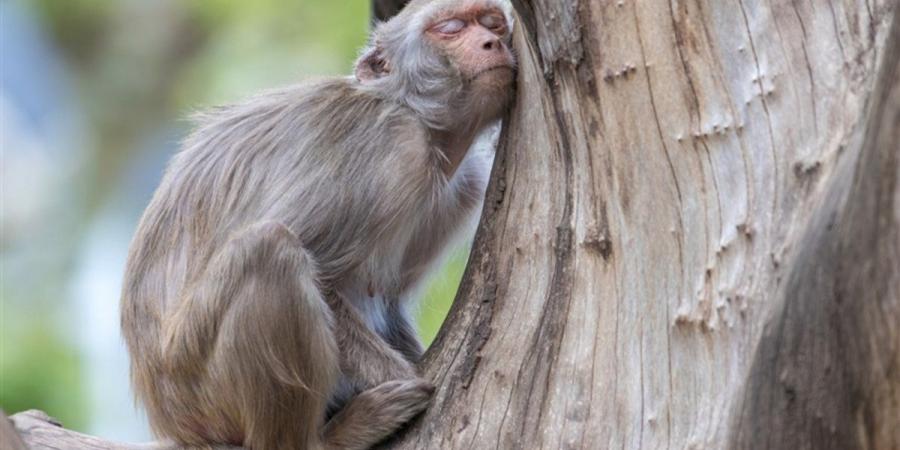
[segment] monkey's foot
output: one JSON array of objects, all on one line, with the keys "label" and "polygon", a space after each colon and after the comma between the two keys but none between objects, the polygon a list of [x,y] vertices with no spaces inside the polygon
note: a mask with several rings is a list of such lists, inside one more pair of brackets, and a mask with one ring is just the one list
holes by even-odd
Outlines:
[{"label": "monkey's foot", "polygon": [[411,419],[428,407],[435,386],[422,378],[410,379],[389,381],[362,392],[351,400],[347,406],[328,422],[325,435],[327,448],[340,449],[366,449],[386,438]]}]

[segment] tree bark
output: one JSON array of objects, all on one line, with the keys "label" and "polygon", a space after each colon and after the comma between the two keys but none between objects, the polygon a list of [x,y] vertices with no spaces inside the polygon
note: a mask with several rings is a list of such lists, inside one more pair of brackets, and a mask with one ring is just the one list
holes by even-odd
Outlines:
[{"label": "tree bark", "polygon": [[0,410],[0,448],[11,450],[24,450],[27,448],[15,429],[13,423],[6,416],[2,410]]},{"label": "tree bark", "polygon": [[[423,360],[423,371],[439,387],[432,408],[385,448],[671,448],[900,449],[900,82],[900,18],[893,0],[721,0],[580,2],[576,0],[519,0],[516,45],[520,61],[517,102],[504,130],[483,217],[463,285],[445,326]],[[13,420],[26,442],[35,446],[37,431],[56,430],[56,443],[89,438],[19,414]],[[374,0],[381,20],[404,2]],[[143,448],[98,444],[92,448]]]},{"label": "tree bark", "polygon": [[[99,449],[134,450],[163,450],[174,449],[174,447],[162,443],[140,444],[131,444],[117,443],[90,436],[65,429],[54,419],[39,411],[27,411],[13,415],[8,421],[4,415],[1,419],[7,423],[12,423],[22,440],[27,444],[28,448],[36,450],[75,449]],[[7,445],[7,438],[13,450],[26,447],[16,447],[16,437],[1,436],[0,441]]]},{"label": "tree bark", "polygon": [[461,290],[446,325],[423,361],[427,376],[440,386],[433,405],[393,448],[778,448],[801,449],[900,448],[900,130],[900,89],[895,1],[629,1],[521,0],[516,38],[520,64],[518,103],[507,123],[479,233]]},{"label": "tree bark", "polygon": [[[179,446],[165,442],[158,442],[142,444],[135,444],[114,442],[65,429],[61,424],[41,411],[32,410],[15,414],[9,420],[0,412],[0,441],[0,448],[14,450],[24,449],[23,440],[29,449],[38,450],[79,449],[108,450],[180,450]],[[240,450],[240,448],[225,446],[216,446],[211,450]],[[18,433],[18,436],[10,432],[10,422]]]}]

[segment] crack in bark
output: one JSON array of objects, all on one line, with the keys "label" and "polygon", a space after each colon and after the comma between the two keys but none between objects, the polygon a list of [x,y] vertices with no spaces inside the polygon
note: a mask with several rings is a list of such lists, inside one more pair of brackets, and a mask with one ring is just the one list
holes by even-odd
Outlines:
[{"label": "crack in bark", "polygon": [[766,118],[770,140],[771,148],[773,176],[773,189],[771,214],[769,226],[767,228],[772,229],[771,225],[777,212],[777,206],[780,188],[779,163],[774,136],[774,129],[772,124],[770,111],[766,99],[762,84],[762,73],[757,52],[749,22],[743,2],[743,0],[737,0],[739,5],[747,32],[748,39],[755,63],[757,77],[759,81],[760,100],[764,110]]},{"label": "crack in bark", "polygon": [[806,44],[807,40],[807,34],[805,25],[796,5],[796,0],[792,0],[791,5],[800,26],[802,32],[801,41],[801,46],[803,51],[805,63],[810,84],[811,93],[810,97],[814,126],[814,133],[817,137],[819,135],[818,128],[818,119],[816,107],[816,85]]}]

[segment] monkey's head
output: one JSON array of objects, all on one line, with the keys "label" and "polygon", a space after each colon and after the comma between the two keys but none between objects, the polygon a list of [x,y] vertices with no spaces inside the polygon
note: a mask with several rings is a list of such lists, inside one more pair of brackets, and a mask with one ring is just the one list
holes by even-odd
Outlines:
[{"label": "monkey's head", "polygon": [[362,86],[410,107],[430,126],[437,129],[450,129],[472,125],[479,126],[499,118],[510,102],[515,68],[515,59],[510,49],[510,39],[513,23],[511,6],[507,0],[413,0],[402,12],[389,21],[377,26],[369,46],[357,62],[356,77]]}]

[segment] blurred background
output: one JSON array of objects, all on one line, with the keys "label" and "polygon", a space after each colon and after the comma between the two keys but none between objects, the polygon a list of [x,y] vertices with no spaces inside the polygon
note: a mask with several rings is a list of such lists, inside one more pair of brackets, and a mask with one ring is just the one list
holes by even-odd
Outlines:
[{"label": "blurred background", "polygon": [[[151,439],[146,424],[129,391],[127,357],[119,330],[119,291],[129,241],[139,218],[159,180],[165,164],[191,126],[185,119],[193,110],[240,100],[259,90],[323,75],[349,73],[358,50],[365,42],[369,21],[369,0],[0,0],[0,232],[0,407],[8,414],[31,408],[43,409],[70,428],[112,439],[139,441]],[[426,344],[432,340],[457,290],[467,252],[460,248],[428,291],[420,309],[420,328]]]}]

